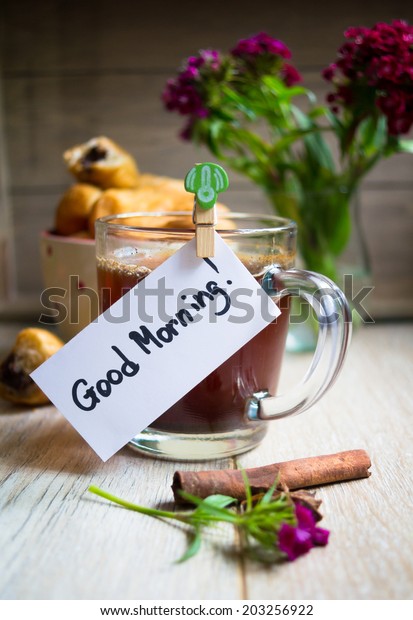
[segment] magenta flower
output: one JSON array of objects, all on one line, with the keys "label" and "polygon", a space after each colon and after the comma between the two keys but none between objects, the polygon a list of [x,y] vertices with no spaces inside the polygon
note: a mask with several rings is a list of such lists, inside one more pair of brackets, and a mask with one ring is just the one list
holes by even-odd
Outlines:
[{"label": "magenta flower", "polygon": [[281,527],[278,534],[278,545],[280,550],[287,555],[288,560],[292,561],[305,554],[315,546],[323,546],[328,545],[329,531],[325,529],[317,527],[313,512],[299,503],[295,503],[295,513],[298,525],[294,526],[284,523]]},{"label": "magenta flower", "polygon": [[345,32],[346,42],[340,47],[336,62],[324,70],[323,77],[334,85],[335,91],[327,97],[335,112],[339,108],[355,112],[361,119],[374,113],[374,107],[386,116],[389,135],[398,135],[407,133],[413,124],[413,27],[401,20],[395,20],[390,24],[378,23],[372,28],[350,28]]},{"label": "magenta flower", "polygon": [[291,57],[291,53],[287,46],[281,41],[273,38],[267,34],[262,32],[249,38],[240,40],[230,53],[237,61],[237,69],[239,73],[260,75],[271,74],[279,76],[289,88],[302,79],[300,74],[294,66],[283,61]]},{"label": "magenta flower", "polygon": [[[167,110],[174,110],[180,114],[194,118],[207,118],[209,111],[203,99],[202,92],[202,71],[216,71],[220,68],[221,64],[219,53],[214,50],[203,50],[196,56],[191,56],[187,59],[186,64],[175,79],[167,81],[165,89],[162,94],[162,99]],[[187,128],[185,133],[189,133]]]},{"label": "magenta flower", "polygon": [[[276,213],[300,221],[298,240],[300,252],[307,269],[320,272],[339,283],[338,261],[352,237],[351,204],[361,182],[379,161],[397,153],[413,153],[413,141],[405,136],[413,126],[413,26],[404,21],[396,20],[388,24],[379,22],[371,28],[357,27],[348,28],[336,58],[322,73],[330,86],[326,105],[320,105],[315,94],[301,82],[301,76],[290,60],[291,52],[283,42],[264,32],[239,40],[227,54],[208,49],[188,58],[178,75],[167,83],[163,95],[165,107],[187,117],[180,137],[207,148],[216,158],[260,187]],[[328,532],[313,530],[298,525],[282,528],[280,544],[291,557],[301,555],[308,546],[327,543]],[[308,201],[309,192],[321,196],[319,201]]]},{"label": "magenta flower", "polygon": [[[287,86],[292,86],[301,80],[299,72],[291,65],[283,61],[292,55],[283,42],[273,38],[265,33],[261,32],[253,37],[239,41],[230,54],[222,55],[216,50],[207,49],[201,51],[196,55],[189,57],[176,77],[167,81],[162,97],[163,103],[167,109],[189,117],[189,121],[181,133],[182,138],[188,140],[193,137],[197,119],[205,119],[215,114],[220,116],[222,107],[220,99],[221,87],[233,87],[241,92],[247,85],[250,74],[254,73],[255,77],[262,75],[272,74],[282,79]],[[238,78],[244,74],[244,82]]]},{"label": "magenta flower", "polygon": [[192,56],[188,58],[187,63],[187,67],[190,68],[200,69],[202,66],[207,65],[213,70],[217,70],[221,67],[221,62],[219,52],[215,50],[201,50],[198,56]]},{"label": "magenta flower", "polygon": [[337,68],[337,64],[331,64],[321,72],[324,79],[331,82],[335,74]]},{"label": "magenta flower", "polygon": [[182,115],[188,115],[195,116],[199,118],[205,118],[208,114],[208,110],[204,107],[202,99],[194,86],[190,84],[186,76],[183,79],[169,80],[162,95],[162,99],[165,105],[168,110],[175,110]]},{"label": "magenta flower", "polygon": [[231,50],[231,54],[236,57],[251,56],[257,56],[265,54],[272,55],[276,55],[282,58],[287,59],[291,58],[291,53],[287,46],[281,41],[273,38],[269,35],[263,32],[261,32],[249,38],[240,40],[235,47]]},{"label": "magenta flower", "polygon": [[329,534],[330,534],[329,530],[323,528],[317,527],[313,530],[312,536],[312,540],[314,545],[317,546],[325,546],[328,544]]},{"label": "magenta flower", "polygon": [[187,115],[197,118],[205,118],[210,114],[203,100],[201,88],[202,78],[201,71],[207,69],[207,70],[216,71],[220,68],[221,61],[218,52],[214,50],[202,50],[198,56],[192,56],[188,58],[185,66],[175,79],[168,80],[165,88],[162,94],[162,99],[167,109],[171,111],[176,111],[182,115]]},{"label": "magenta flower", "polygon": [[280,529],[278,539],[279,549],[286,554],[289,561],[293,561],[302,555],[306,554],[313,546],[311,534],[307,531],[297,527],[287,524],[283,524]]},{"label": "magenta flower", "polygon": [[282,78],[286,85],[290,87],[302,80],[302,78],[300,74],[295,67],[287,63],[286,62],[281,70],[281,74]]},{"label": "magenta flower", "polygon": [[189,141],[192,139],[194,127],[194,123],[191,119],[183,128],[179,134],[179,136],[182,140]]}]

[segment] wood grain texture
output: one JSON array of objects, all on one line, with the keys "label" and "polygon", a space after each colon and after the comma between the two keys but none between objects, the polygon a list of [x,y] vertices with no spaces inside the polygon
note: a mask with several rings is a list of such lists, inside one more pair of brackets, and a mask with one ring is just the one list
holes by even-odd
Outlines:
[{"label": "wood grain texture", "polygon": [[[371,478],[322,488],[318,493],[323,502],[324,526],[331,530],[331,542],[325,550],[316,550],[299,562],[265,573],[252,565],[247,573],[247,593],[250,598],[260,598],[373,599],[410,599],[413,595],[412,535],[411,503],[413,457],[411,449],[412,435],[411,419],[412,399],[409,386],[413,367],[413,329],[411,325],[371,326],[355,333],[346,364],[340,377],[326,397],[303,415],[274,422],[268,435],[260,448],[239,458],[239,466],[250,467],[290,459],[356,448],[366,449],[372,459]],[[309,356],[296,356],[284,366],[284,389],[291,388],[304,373],[309,363]]]},{"label": "wood grain texture", "polygon": [[[0,417],[2,427],[1,518],[1,598],[24,599],[162,599],[209,598],[211,586],[208,580],[188,582],[188,565],[173,564],[185,550],[186,534],[179,528],[123,510],[88,493],[88,485],[94,484],[121,496],[145,505],[171,505],[170,487],[174,465],[141,458],[126,449],[117,454],[108,464],[103,464],[64,419],[52,407],[30,412],[22,411],[5,412],[4,407]],[[210,544],[190,566],[189,573],[203,574],[205,562],[215,579],[214,598],[235,598],[239,592],[240,578],[237,561],[226,560]],[[223,540],[232,543],[234,532],[222,530]]]},{"label": "wood grain texture", "polygon": [[[51,224],[58,199],[71,181],[60,156],[64,150],[95,135],[106,134],[132,153],[143,171],[182,178],[195,162],[211,160],[208,150],[183,143],[178,137],[183,118],[163,110],[160,95],[169,76],[173,75],[184,59],[201,48],[212,47],[227,50],[240,38],[263,29],[285,41],[293,53],[293,59],[303,74],[304,82],[322,99],[327,87],[320,75],[321,69],[333,60],[346,27],[401,17],[413,21],[412,3],[408,0],[359,1],[350,0],[344,5],[320,2],[316,5],[300,0],[288,4],[262,0],[257,10],[251,11],[243,3],[210,1],[206,13],[194,10],[189,0],[161,5],[124,0],[114,3],[110,0],[66,1],[40,0],[33,12],[31,0],[4,0],[1,4],[1,36],[0,47],[4,111],[4,128],[10,176],[11,240],[3,241],[3,246],[15,243],[16,269],[8,269],[9,282],[15,283],[19,298],[37,293],[41,284],[37,231]],[[380,163],[367,178],[363,188],[363,216],[368,224],[367,242],[372,254],[376,316],[413,316],[413,289],[411,276],[407,272],[412,259],[413,163],[410,155],[398,155]],[[243,211],[270,211],[265,199],[245,178],[231,174],[231,190],[224,198],[230,207]],[[403,193],[403,206],[393,204],[389,196],[399,199]]]},{"label": "wood grain texture", "polygon": [[[259,448],[232,461],[205,464],[209,467],[253,467],[274,462],[356,448],[365,448],[372,458],[372,476],[368,479],[324,487],[317,492],[323,500],[324,525],[332,531],[329,546],[315,550],[296,562],[269,568],[250,562],[240,564],[234,552],[232,530],[217,533],[204,546],[198,557],[185,564],[173,564],[185,546],[185,536],[178,528],[125,510],[86,493],[89,484],[98,485],[116,494],[147,505],[170,505],[172,474],[177,469],[202,469],[202,464],[165,462],[142,458],[124,448],[104,465],[53,406],[29,411],[1,403],[0,424],[0,546],[0,597],[6,599],[205,599],[296,599],[409,599],[413,596],[412,459],[411,392],[413,329],[410,324],[368,327],[356,333],[344,371],[328,395],[308,413],[269,424],[269,433]],[[283,390],[292,386],[307,368],[309,356],[287,356],[282,383]],[[0,340],[4,349],[13,341],[18,326],[1,325]]]},{"label": "wood grain texture", "polygon": [[306,0],[295,0],[289,3],[275,3],[271,0],[261,0],[253,10],[249,4],[233,0],[223,3],[219,0],[209,0],[208,5],[195,12],[193,2],[188,0],[172,3],[144,3],[131,0],[88,0],[87,4],[79,0],[58,2],[42,0],[33,12],[31,0],[3,0],[4,14],[11,31],[5,31],[3,48],[8,70],[12,72],[75,71],[142,68],[154,71],[165,67],[176,68],[183,58],[203,47],[229,49],[237,39],[264,30],[285,41],[293,51],[295,61],[305,66],[323,64],[335,54],[344,30],[351,25],[371,25],[377,21],[392,20],[395,16],[412,19],[413,11],[409,0],[381,0],[380,4],[372,0],[347,0],[346,5],[332,4],[323,0],[311,5]]}]

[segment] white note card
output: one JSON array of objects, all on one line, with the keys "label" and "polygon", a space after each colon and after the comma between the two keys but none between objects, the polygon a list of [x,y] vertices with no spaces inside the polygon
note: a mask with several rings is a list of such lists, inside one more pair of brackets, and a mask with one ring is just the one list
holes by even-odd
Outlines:
[{"label": "white note card", "polygon": [[209,260],[196,257],[195,239],[190,241],[157,268],[32,373],[31,377],[101,458],[105,461],[150,424],[279,315],[280,310],[216,232],[215,256]]}]

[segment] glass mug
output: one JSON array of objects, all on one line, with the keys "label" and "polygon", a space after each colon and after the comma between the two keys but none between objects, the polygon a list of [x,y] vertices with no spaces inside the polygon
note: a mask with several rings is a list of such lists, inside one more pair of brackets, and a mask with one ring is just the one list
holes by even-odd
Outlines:
[{"label": "glass mug", "polygon": [[[202,460],[228,457],[251,449],[260,443],[267,430],[267,421],[299,413],[309,408],[329,389],[341,369],[351,336],[351,313],[343,293],[332,281],[316,273],[294,269],[296,249],[296,223],[279,217],[229,213],[215,229],[281,309],[279,317],[265,328],[177,402],[146,429],[130,441],[129,445],[140,452],[160,458],[179,460]],[[106,309],[194,236],[191,214],[184,213],[134,213],[103,217],[96,222],[96,245],[100,312]],[[318,341],[312,362],[303,380],[292,392],[282,395],[276,394],[289,323],[289,302],[292,295],[299,295],[312,305],[319,324]],[[159,389],[168,389],[167,383],[160,376]],[[139,406],[150,406],[149,402]]]}]

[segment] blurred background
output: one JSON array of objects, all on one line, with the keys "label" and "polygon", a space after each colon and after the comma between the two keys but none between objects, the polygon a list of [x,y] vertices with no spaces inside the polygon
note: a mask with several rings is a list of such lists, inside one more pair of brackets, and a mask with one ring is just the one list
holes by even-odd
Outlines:
[{"label": "blurred background", "polygon": [[[62,193],[72,181],[63,163],[62,154],[65,149],[99,135],[109,136],[134,155],[141,171],[182,178],[195,162],[212,159],[209,153],[179,139],[182,119],[165,111],[160,99],[166,80],[175,75],[184,58],[203,48],[231,49],[239,39],[263,30],[280,39],[293,51],[292,60],[304,77],[304,83],[321,97],[327,90],[320,71],[335,59],[345,29],[350,26],[371,26],[377,22],[401,18],[413,22],[412,0],[348,0],[343,3],[264,0],[249,3],[213,0],[203,4],[186,1],[162,3],[125,0],[1,0],[0,152],[0,316],[36,316],[42,284],[39,247],[39,232],[52,228],[56,205]],[[413,316],[413,159],[411,155],[397,155],[378,165],[362,184],[361,212],[375,288],[372,304],[376,318],[405,318]],[[241,211],[272,212],[261,192],[245,179],[231,175],[231,191],[225,196],[228,206]]]}]

